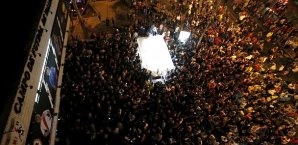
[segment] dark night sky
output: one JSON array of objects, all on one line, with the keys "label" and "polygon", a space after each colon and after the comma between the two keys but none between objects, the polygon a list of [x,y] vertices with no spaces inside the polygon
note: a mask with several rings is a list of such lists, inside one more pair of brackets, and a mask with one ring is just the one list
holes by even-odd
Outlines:
[{"label": "dark night sky", "polygon": [[7,0],[2,4],[0,21],[2,30],[1,33],[1,70],[2,82],[0,102],[1,115],[0,126],[3,122],[3,116],[6,116],[7,109],[4,109],[5,105],[10,103],[12,99],[15,95],[18,84],[25,64],[27,58],[30,41],[32,41],[34,32],[38,23],[41,14],[43,9],[44,4],[46,0],[25,0],[15,1]]}]

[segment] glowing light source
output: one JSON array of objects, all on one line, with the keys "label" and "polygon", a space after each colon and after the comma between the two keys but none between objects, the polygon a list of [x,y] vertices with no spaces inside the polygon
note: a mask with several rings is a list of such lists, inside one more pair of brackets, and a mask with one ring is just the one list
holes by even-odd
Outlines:
[{"label": "glowing light source", "polygon": [[190,36],[190,32],[185,31],[181,31],[179,35],[178,40],[183,43],[184,43],[188,40]]},{"label": "glowing light source", "polygon": [[144,68],[151,71],[153,75],[158,76],[162,75],[166,75],[167,71],[169,71],[175,68],[175,67],[173,63],[169,52],[166,44],[164,40],[162,35],[158,35],[154,36],[146,37],[141,37],[137,39],[138,45],[139,45],[138,49],[138,53],[140,57],[141,63],[142,68]]}]

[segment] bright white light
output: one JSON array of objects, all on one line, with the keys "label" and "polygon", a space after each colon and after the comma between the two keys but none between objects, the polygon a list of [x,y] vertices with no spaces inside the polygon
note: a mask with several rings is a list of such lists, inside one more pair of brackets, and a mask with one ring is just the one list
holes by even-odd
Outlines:
[{"label": "bright white light", "polygon": [[162,35],[158,35],[154,36],[146,37],[141,37],[137,39],[138,45],[138,53],[140,57],[141,63],[142,61],[141,66],[146,69],[152,71],[153,76],[154,75],[165,75],[167,71],[169,71],[175,68],[174,64],[173,63],[169,52],[166,44],[164,40]]},{"label": "bright white light", "polygon": [[36,93],[35,102],[38,103],[39,103],[39,99],[40,97],[39,93]]},{"label": "bright white light", "polygon": [[[41,69],[42,67],[42,69],[38,84],[38,86],[37,90],[40,90],[42,86],[42,79],[44,75],[43,76],[44,73],[46,62],[48,58],[49,53],[47,52],[49,52],[49,48],[51,43],[51,41],[48,41],[48,43],[47,48],[45,52],[46,52],[45,55],[42,65]],[[37,93],[35,98],[35,102],[39,103],[37,102],[39,102],[39,97],[41,96]]]},{"label": "bright white light", "polygon": [[185,43],[189,37],[190,36],[190,32],[185,31],[181,31],[179,35],[178,40],[182,42],[183,43]]}]

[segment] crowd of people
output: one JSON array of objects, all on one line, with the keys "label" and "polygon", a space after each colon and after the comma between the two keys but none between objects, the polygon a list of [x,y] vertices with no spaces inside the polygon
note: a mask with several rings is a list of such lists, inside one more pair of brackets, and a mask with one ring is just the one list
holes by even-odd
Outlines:
[{"label": "crowd of people", "polygon": [[284,54],[287,50],[288,51],[292,49],[296,54],[298,50],[296,45],[290,45],[290,42],[298,31],[294,29],[293,24],[293,23],[287,21],[286,10],[288,2],[288,0],[276,0],[264,1],[258,2],[250,0],[246,0],[239,3],[235,2],[235,3],[236,8],[238,8],[236,12],[240,13],[242,12],[247,13],[252,17],[258,21],[260,25],[262,33],[264,34],[264,38],[267,42],[272,43],[277,46],[276,48],[276,52],[280,54]]},{"label": "crowd of people", "polygon": [[[131,25],[118,27],[110,34],[101,31],[89,41],[73,40],[69,43],[65,59],[64,70],[57,136],[60,144],[82,145],[115,144],[135,145],[139,144],[162,145],[181,144],[190,145],[211,144],[243,145],[256,144],[270,145],[277,144],[297,144],[298,140],[296,132],[298,123],[297,100],[297,81],[285,81],[281,77],[285,75],[284,70],[291,71],[279,65],[265,66],[277,56],[273,49],[266,49],[266,33],[259,31],[260,27],[256,19],[248,15],[239,21],[232,21],[227,12],[228,7],[220,1],[200,1],[190,0],[182,2],[171,1],[167,11],[167,6],[160,6],[145,4],[140,10],[136,5],[132,6],[133,11],[127,15]],[[137,53],[138,44],[136,39],[141,36],[148,36],[156,25],[156,35],[163,35],[176,68],[169,72],[165,83],[153,83],[150,79],[152,74],[147,70],[141,67],[141,61]],[[185,44],[178,41],[178,37],[181,30],[192,32],[191,36]],[[297,33],[297,30],[293,30],[290,34]]]}]

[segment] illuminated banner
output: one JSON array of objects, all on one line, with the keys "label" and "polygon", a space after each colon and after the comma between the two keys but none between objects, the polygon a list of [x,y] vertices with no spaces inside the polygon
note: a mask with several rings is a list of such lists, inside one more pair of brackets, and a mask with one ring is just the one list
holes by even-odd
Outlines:
[{"label": "illuminated banner", "polygon": [[53,120],[53,115],[55,100],[58,77],[59,63],[60,65],[63,45],[63,40],[66,30],[66,16],[67,14],[65,6],[63,2],[59,0],[57,11],[54,20],[50,37],[50,42],[49,42],[45,66],[43,72],[40,86],[38,90],[37,96],[35,100],[34,108],[31,120],[27,142],[27,144],[40,144],[45,145],[49,144],[49,143]]},{"label": "illuminated banner", "polygon": [[[34,99],[35,100],[37,90],[39,90],[42,83],[41,80],[44,64],[47,60],[47,56],[45,56],[47,53],[48,44],[50,37],[50,31],[51,33],[56,12],[58,5],[58,1],[50,0],[46,0],[44,8],[38,25],[37,32],[35,32],[34,38],[32,41],[31,47],[24,69],[14,100],[10,113],[7,119],[6,125],[1,138],[1,144],[18,145],[24,145],[27,141],[28,134],[32,132],[28,130],[30,130],[32,114],[36,114],[34,109],[35,105]],[[46,115],[47,111],[43,114]],[[48,89],[51,90],[51,88]]]},{"label": "illuminated banner", "polygon": [[55,49],[53,48],[51,43],[50,43],[48,51],[48,56],[46,60],[45,68],[43,70],[43,78],[42,76],[40,87],[37,93],[36,99],[35,100],[33,112],[27,140],[27,144],[30,144],[41,143],[45,145],[49,144],[49,139],[51,130],[53,114],[53,110],[54,108],[56,91],[58,78],[58,64],[57,57],[55,54]]}]

